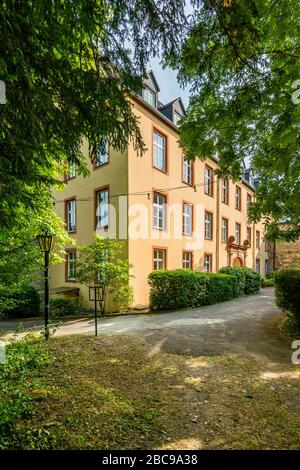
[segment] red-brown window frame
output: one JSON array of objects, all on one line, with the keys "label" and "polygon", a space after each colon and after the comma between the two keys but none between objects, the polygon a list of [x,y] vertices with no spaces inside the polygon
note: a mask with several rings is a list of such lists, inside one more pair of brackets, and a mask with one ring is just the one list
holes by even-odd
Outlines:
[{"label": "red-brown window frame", "polygon": [[188,253],[189,254],[191,255],[191,268],[189,269],[193,269],[194,255],[193,251],[189,250],[182,250],[182,267],[183,269],[187,269],[189,268],[184,268],[183,258],[184,254]]},{"label": "red-brown window frame", "polygon": [[[108,205],[110,205],[110,186],[109,184],[96,188],[94,191],[94,229],[96,232],[97,228],[97,221],[98,223],[97,216],[98,198],[97,196],[99,192],[106,190],[108,191]],[[105,229],[109,227],[110,219],[110,211],[108,208],[108,225],[104,227],[101,228],[104,229]]]},{"label": "red-brown window frame", "polygon": [[[212,197],[214,197],[214,168],[207,164],[205,164],[204,171],[204,193],[209,196]],[[206,192],[205,175],[205,170],[208,169],[211,171],[212,175],[211,176],[211,192],[212,193]]]},{"label": "red-brown window frame", "polygon": [[[213,217],[213,213],[210,211],[205,210],[204,213],[204,236],[205,240],[213,241],[214,239],[213,232],[214,224]],[[211,215],[211,238],[206,238],[205,221],[207,212],[208,213]]]},{"label": "red-brown window frame", "polygon": [[[225,217],[222,216],[221,219],[221,243],[227,243],[228,239],[229,231],[229,219]],[[226,220],[227,224],[226,225],[226,241],[223,241],[222,236],[222,224],[223,220]]]},{"label": "red-brown window frame", "polygon": [[[164,174],[169,174],[169,149],[168,134],[152,124],[152,135],[151,133],[152,141],[152,168]],[[165,138],[165,142],[166,148],[165,147],[166,165],[166,169],[162,170],[154,166],[154,132],[155,132],[161,135]]]},{"label": "red-brown window frame", "polygon": [[167,269],[168,263],[168,248],[163,246],[162,247],[158,246],[153,246],[152,249],[152,269],[154,272],[154,254],[155,250],[164,251],[165,253],[165,265],[164,269]]},{"label": "red-brown window frame", "polygon": [[[64,199],[64,219],[66,227],[67,232],[70,234],[76,234],[77,232],[77,202],[75,194],[74,196],[69,197]],[[68,203],[74,200],[75,202],[75,230],[73,231],[69,231],[68,228]]]},{"label": "red-brown window frame", "polygon": [[77,255],[76,248],[68,248],[64,251],[66,251],[65,260],[65,282],[72,282],[72,283],[76,282],[76,278],[72,280],[70,279],[68,279],[68,253],[73,252],[75,253],[75,260],[76,262]]}]

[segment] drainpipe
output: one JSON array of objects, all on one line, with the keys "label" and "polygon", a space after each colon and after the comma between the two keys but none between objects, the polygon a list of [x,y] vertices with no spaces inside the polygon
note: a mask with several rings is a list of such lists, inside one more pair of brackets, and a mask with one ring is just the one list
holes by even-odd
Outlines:
[{"label": "drainpipe", "polygon": [[218,176],[217,181],[217,186],[216,205],[216,272],[218,272],[219,268],[219,260],[220,240],[220,219],[219,221],[220,213],[220,179]]}]

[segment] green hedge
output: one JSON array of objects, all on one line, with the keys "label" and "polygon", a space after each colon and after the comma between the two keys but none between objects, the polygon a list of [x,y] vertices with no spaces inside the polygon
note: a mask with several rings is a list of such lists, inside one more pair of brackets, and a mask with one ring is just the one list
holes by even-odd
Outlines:
[{"label": "green hedge", "polygon": [[31,285],[22,285],[11,294],[7,296],[7,298],[11,297],[11,300],[14,307],[8,310],[2,312],[5,317],[25,318],[32,317],[40,315],[40,296],[37,289]]},{"label": "green hedge", "polygon": [[174,271],[162,270],[158,270],[149,274],[148,280],[150,287],[150,308],[153,310],[168,310],[192,307],[198,307],[228,300],[238,296],[238,280],[233,276],[221,274],[210,274],[189,270],[179,269]]},{"label": "green hedge", "polygon": [[246,295],[258,293],[260,289],[261,279],[260,274],[251,269],[247,267],[233,267],[228,266],[222,267],[219,271],[220,273],[227,274],[235,276],[238,280],[238,285],[239,295]]},{"label": "green hedge", "polygon": [[289,314],[293,318],[297,325],[298,329],[300,329],[300,269],[284,269],[276,272],[275,277],[275,289],[276,303],[281,309]]},{"label": "green hedge", "polygon": [[77,308],[76,301],[70,298],[62,296],[54,296],[50,298],[50,308],[51,316],[54,317],[61,317],[71,315],[75,315],[77,311]]}]

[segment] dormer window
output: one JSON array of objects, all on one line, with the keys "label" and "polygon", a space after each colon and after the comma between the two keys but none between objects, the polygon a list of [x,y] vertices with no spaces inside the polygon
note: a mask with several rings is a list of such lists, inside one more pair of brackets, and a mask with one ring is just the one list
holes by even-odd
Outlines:
[{"label": "dormer window", "polygon": [[150,88],[146,87],[143,90],[143,97],[146,102],[151,106],[155,108],[156,108],[156,95]]},{"label": "dormer window", "polygon": [[179,112],[174,111],[173,118],[175,124],[178,125],[179,120],[183,117],[178,113]]}]

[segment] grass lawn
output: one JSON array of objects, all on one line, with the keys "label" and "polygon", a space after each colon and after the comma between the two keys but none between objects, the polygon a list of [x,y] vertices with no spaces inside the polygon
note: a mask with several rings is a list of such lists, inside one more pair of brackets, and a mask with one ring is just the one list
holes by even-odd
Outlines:
[{"label": "grass lawn", "polygon": [[160,353],[139,339],[121,335],[111,336],[79,336],[51,338],[48,346],[41,340],[31,339],[13,344],[8,351],[8,360],[6,366],[0,366],[0,379],[2,383],[0,394],[0,449],[180,449],[231,448],[269,449],[276,448],[295,449],[300,447],[300,426],[299,367],[290,365],[283,370],[269,368],[253,359],[239,356],[212,356],[190,357]]}]

